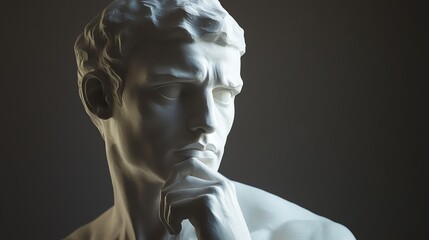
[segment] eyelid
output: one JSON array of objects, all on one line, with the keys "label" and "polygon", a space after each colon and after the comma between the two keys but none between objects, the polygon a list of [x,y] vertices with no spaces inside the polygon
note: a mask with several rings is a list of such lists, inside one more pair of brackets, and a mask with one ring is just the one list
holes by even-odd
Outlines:
[{"label": "eyelid", "polygon": [[177,82],[166,82],[164,83],[152,84],[152,86],[155,90],[156,89],[172,85],[180,85],[183,83]]},{"label": "eyelid", "polygon": [[[234,97],[233,89],[229,88],[221,87],[213,90],[213,98],[218,102],[221,104],[226,105],[230,104],[233,101]],[[218,95],[218,93],[221,93],[221,95]],[[224,95],[225,93],[229,95]]]},{"label": "eyelid", "polygon": [[[181,90],[181,84],[179,83],[165,83],[167,84],[162,84],[155,86],[154,85],[154,90],[158,92],[157,93],[166,99],[171,100],[176,100],[179,98]],[[161,89],[177,91],[175,92],[173,92],[172,96],[167,96],[168,94],[164,92],[161,91],[163,90]],[[170,89],[167,89],[168,88]]]},{"label": "eyelid", "polygon": [[164,79],[153,81],[153,78],[149,83],[148,81],[148,86],[153,87],[155,88],[165,86],[163,85],[178,84],[192,84],[194,81],[191,79],[172,78],[171,78],[165,79]]},{"label": "eyelid", "polygon": [[219,86],[214,88],[213,91],[214,92],[222,90],[227,90],[231,91],[232,95],[234,96],[238,95],[241,91],[240,92],[242,85],[238,85],[236,86]]}]

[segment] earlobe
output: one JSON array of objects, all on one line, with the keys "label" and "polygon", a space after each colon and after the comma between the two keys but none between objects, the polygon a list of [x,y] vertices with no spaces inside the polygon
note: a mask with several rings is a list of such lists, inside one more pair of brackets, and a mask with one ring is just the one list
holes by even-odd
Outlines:
[{"label": "earlobe", "polygon": [[110,84],[109,80],[100,74],[94,72],[86,74],[82,81],[82,91],[84,100],[87,107],[92,113],[101,119],[109,119],[112,115],[113,104],[112,99]]}]

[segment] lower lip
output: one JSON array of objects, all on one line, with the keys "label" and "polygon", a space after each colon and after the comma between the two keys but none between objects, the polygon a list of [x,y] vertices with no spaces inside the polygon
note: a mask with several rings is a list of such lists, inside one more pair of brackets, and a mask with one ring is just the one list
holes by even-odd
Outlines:
[{"label": "lower lip", "polygon": [[192,157],[196,158],[201,161],[206,163],[208,161],[212,161],[216,159],[217,158],[216,154],[212,151],[203,151],[191,149],[189,150],[185,150],[180,152],[180,156],[181,155],[188,158],[192,158]]}]

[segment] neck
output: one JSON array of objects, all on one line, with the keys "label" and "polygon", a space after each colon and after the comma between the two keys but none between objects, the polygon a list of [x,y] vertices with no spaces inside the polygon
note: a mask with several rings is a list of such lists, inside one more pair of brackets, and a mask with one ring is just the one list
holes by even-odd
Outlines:
[{"label": "neck", "polygon": [[146,239],[161,239],[167,233],[159,217],[159,204],[160,190],[164,184],[160,182],[154,182],[144,177],[144,174],[138,173],[121,158],[117,148],[114,146],[106,146],[107,155],[112,182],[114,195],[114,201],[113,212],[111,222],[117,226],[121,226],[118,234],[125,239],[145,240]]}]

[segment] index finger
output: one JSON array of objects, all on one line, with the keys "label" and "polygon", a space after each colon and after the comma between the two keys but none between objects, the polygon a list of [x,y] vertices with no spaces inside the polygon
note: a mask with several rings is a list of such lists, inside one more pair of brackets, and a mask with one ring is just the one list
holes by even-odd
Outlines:
[{"label": "index finger", "polygon": [[167,186],[181,178],[187,175],[189,175],[206,180],[210,181],[214,181],[221,180],[223,176],[221,176],[218,172],[214,171],[196,158],[191,158],[177,164],[176,164],[167,180],[163,186]]}]

